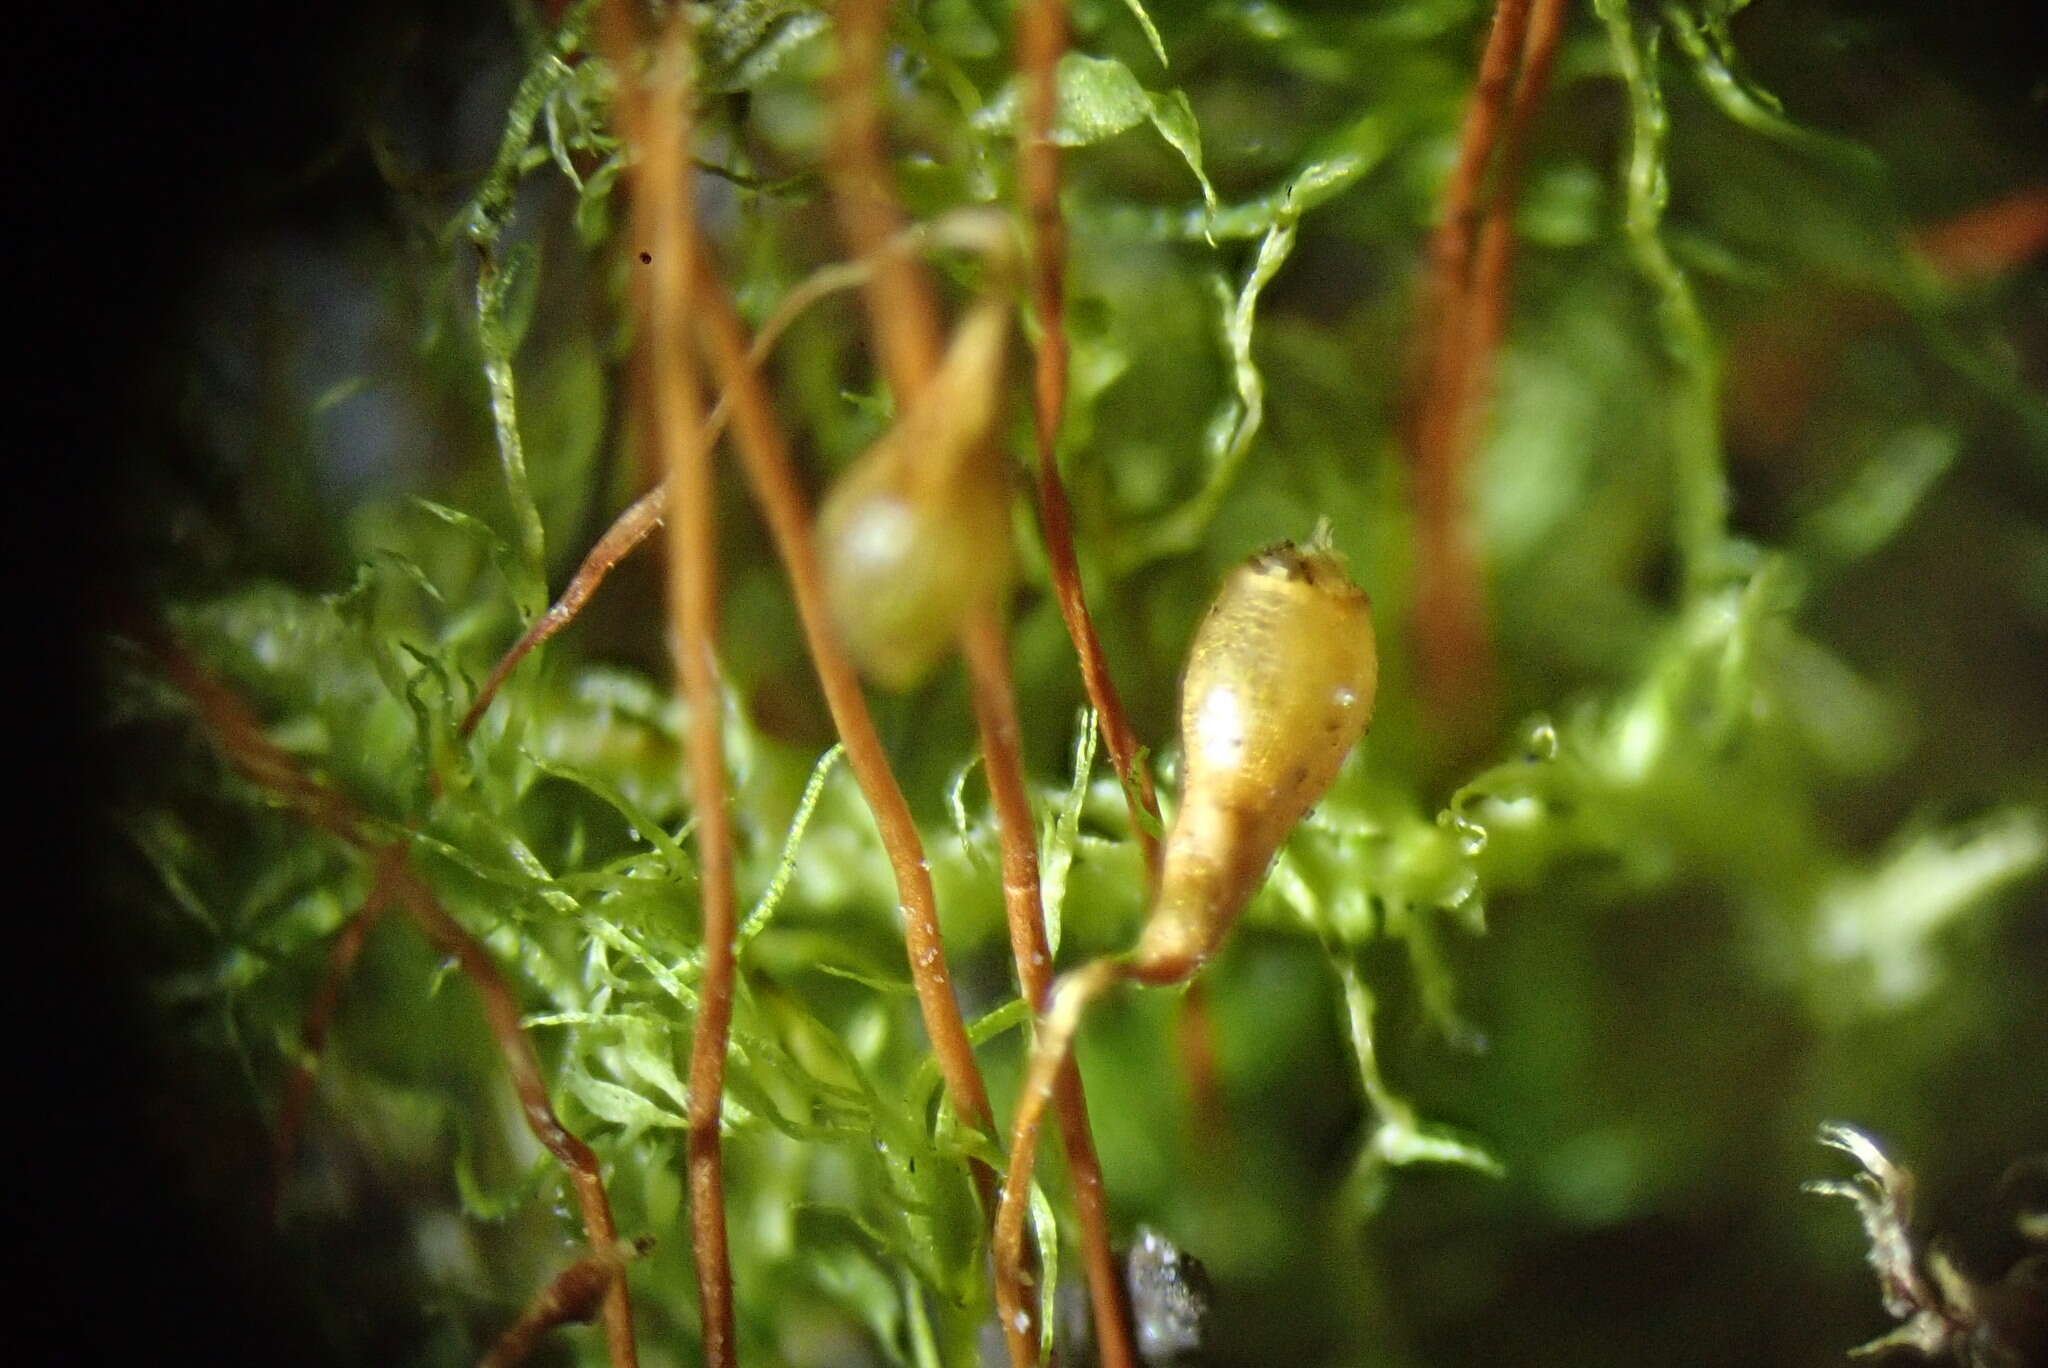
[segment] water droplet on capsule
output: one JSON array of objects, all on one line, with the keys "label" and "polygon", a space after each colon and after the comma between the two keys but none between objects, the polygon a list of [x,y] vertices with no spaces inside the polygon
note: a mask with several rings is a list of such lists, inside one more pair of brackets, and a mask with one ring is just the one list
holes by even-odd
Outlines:
[{"label": "water droplet on capsule", "polygon": [[1458,840],[1462,851],[1468,856],[1476,856],[1483,852],[1488,840],[1488,833],[1485,827],[1460,813],[1447,811],[1439,816],[1439,824],[1454,834]]}]

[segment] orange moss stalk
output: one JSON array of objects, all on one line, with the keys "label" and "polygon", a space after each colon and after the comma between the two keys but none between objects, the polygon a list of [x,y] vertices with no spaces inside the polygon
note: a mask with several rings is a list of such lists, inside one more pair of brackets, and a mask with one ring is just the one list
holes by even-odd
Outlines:
[{"label": "orange moss stalk", "polygon": [[1040,325],[1034,384],[1038,502],[1052,585],[1113,765],[1121,782],[1150,881],[1158,877],[1160,812],[1151,773],[1138,763],[1139,744],[1126,714],[1088,608],[1073,540],[1071,510],[1058,468],[1057,449],[1068,385],[1069,347],[1064,328],[1066,233],[1060,202],[1060,155],[1051,134],[1057,103],[1057,64],[1066,47],[1066,0],[1025,0],[1018,12],[1018,65],[1023,78],[1023,115],[1019,129],[1019,182],[1024,214],[1031,229],[1030,294]]},{"label": "orange moss stalk", "polygon": [[[1052,954],[1045,923],[1036,847],[1036,828],[1026,791],[1016,704],[1001,621],[992,610],[971,621],[963,642],[988,781],[1000,832],[1006,916],[1021,992],[1036,1014],[1049,1007],[1053,983]],[[1123,1293],[1120,1269],[1110,1242],[1107,1206],[1100,1159],[1094,1143],[1079,1069],[1068,1059],[1055,1081],[1054,1099],[1081,1227],[1084,1266],[1102,1368],[1135,1368],[1137,1358]]]},{"label": "orange moss stalk", "polygon": [[1206,984],[1198,979],[1190,982],[1179,1004],[1174,1033],[1174,1051],[1188,1091],[1190,1132],[1195,1145],[1206,1148],[1213,1159],[1227,1151],[1228,1129],[1216,1043],[1216,1025]]},{"label": "orange moss stalk", "polygon": [[[1472,372],[1467,390],[1473,408],[1482,407],[1491,388],[1491,361],[1503,336],[1510,286],[1514,242],[1513,219],[1529,132],[1546,92],[1569,10],[1563,0],[1534,0],[1523,41],[1521,64],[1494,173],[1494,188],[1478,238],[1471,290],[1471,329],[1468,344]],[[1476,412],[1469,421],[1476,429]],[[1468,443],[1477,434],[1467,431]]]},{"label": "orange moss stalk", "polygon": [[907,404],[935,369],[941,348],[939,318],[919,264],[907,255],[886,251],[905,222],[893,191],[893,171],[888,161],[877,90],[886,46],[888,0],[844,0],[835,7],[835,67],[831,88],[832,125],[826,169],[836,216],[853,256],[874,261],[875,268],[863,291],[882,367],[901,405]]},{"label": "orange moss stalk", "polygon": [[621,1243],[612,1250],[592,1253],[570,1265],[543,1289],[479,1362],[479,1368],[516,1368],[534,1352],[545,1333],[562,1325],[586,1323],[596,1315],[605,1294],[624,1277],[628,1262],[645,1254],[653,1246],[650,1238],[634,1244]]},{"label": "orange moss stalk", "polygon": [[339,1003],[340,994],[368,938],[391,904],[390,864],[380,864],[367,899],[336,934],[330,946],[328,961],[320,984],[306,1010],[301,1033],[303,1056],[295,1065],[285,1085],[274,1136],[271,1205],[273,1220],[279,1214],[283,1189],[296,1158],[299,1137],[312,1096],[318,1064]]},{"label": "orange moss stalk", "polygon": [[1996,277],[2048,251],[2048,185],[2033,185],[1914,233],[1913,245],[1940,277],[1954,284]]},{"label": "orange moss stalk", "polygon": [[701,403],[687,342],[698,251],[690,157],[694,122],[690,8],[675,6],[644,78],[637,76],[628,18],[614,4],[606,28],[619,80],[619,119],[635,152],[634,222],[648,270],[639,278],[651,419],[667,487],[669,637],[687,706],[690,793],[697,826],[704,963],[688,1083],[687,1171],[692,1242],[701,1306],[704,1355],[710,1368],[730,1368],[737,1363],[732,1284],[724,1199],[721,1130],[723,1091],[734,995],[735,873],[722,741],[723,701],[716,655],[717,595],[715,486]]},{"label": "orange moss stalk", "polygon": [[610,571],[662,522],[668,494],[664,483],[648,491],[622,512],[582,560],[560,598],[527,629],[494,666],[457,728],[458,737],[469,737],[508,678],[528,654],[574,620]]},{"label": "orange moss stalk", "polygon": [[[1445,193],[1444,214],[1430,244],[1418,382],[1409,438],[1414,461],[1417,528],[1416,636],[1425,693],[1439,719],[1456,728],[1489,711],[1496,687],[1482,571],[1469,524],[1465,487],[1488,396],[1491,357],[1503,330],[1512,254],[1512,214],[1519,178],[1521,147],[1542,99],[1567,14],[1560,0],[1500,0],[1460,137],[1459,155]],[[1490,170],[1495,184],[1482,212],[1482,198]]]}]

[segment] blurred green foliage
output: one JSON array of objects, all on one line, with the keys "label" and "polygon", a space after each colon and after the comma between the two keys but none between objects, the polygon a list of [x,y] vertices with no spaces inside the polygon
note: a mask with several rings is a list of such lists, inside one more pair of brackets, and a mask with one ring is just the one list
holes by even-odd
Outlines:
[{"label": "blurred green foliage", "polygon": [[[1397,440],[1422,259],[1487,14],[1472,0],[1175,6],[1081,0],[1062,77],[1075,382],[1061,447],[1093,609],[1140,732],[1170,780],[1179,655],[1223,569],[1325,515],[1375,601],[1387,673],[1374,734],[1282,860],[1210,982],[1228,1126],[1195,1136],[1172,1050],[1173,996],[1119,998],[1080,1042],[1118,1228],[1150,1223],[1207,1263],[1219,1290],[1204,1363],[1817,1363],[1883,1329],[1851,1222],[1796,1189],[1830,1162],[1809,1138],[1831,1116],[1870,1126],[1931,1180],[1965,1188],[2048,1141],[2048,939],[2041,869],[2048,856],[2048,276],[2028,264],[1957,284],[1914,255],[1908,234],[2038,177],[2040,140],[1880,14],[1603,0],[1573,18],[1529,165],[1512,321],[1471,497],[1483,533],[1503,691],[1497,731],[1475,751],[1432,730],[1414,678],[1410,485]],[[565,1118],[603,1157],[623,1231],[661,1240],[633,1277],[647,1363],[692,1362],[696,1313],[680,1207],[685,1065],[699,963],[695,861],[654,575],[622,569],[581,622],[519,671],[469,743],[453,731],[485,671],[640,482],[608,71],[585,50],[586,3],[552,29],[520,7],[516,47],[434,29],[365,104],[361,143],[385,187],[359,220],[226,252],[195,292],[184,426],[194,458],[133,490],[162,611],[201,657],[257,705],[279,743],[411,840],[431,884],[515,978]],[[729,1203],[745,1362],[802,1365],[971,1363],[989,1295],[964,1156],[991,1148],[943,1107],[902,962],[893,882],[812,684],[778,569],[736,477],[724,485],[726,726],[747,922],[727,1106]],[[348,989],[276,1240],[310,1313],[304,1354],[338,1361],[463,1362],[575,1251],[562,1177],[526,1134],[469,990],[395,919],[377,932]],[[365,898],[369,872],[226,771],[182,702],[115,646],[107,726],[162,760],[124,775],[111,808],[127,843],[105,874],[152,979],[185,1126],[230,1136],[197,1181],[252,1227],[262,1142],[330,936]],[[750,0],[705,11],[702,212],[744,308],[757,319],[837,250],[820,178],[831,23],[809,0]],[[1062,964],[1129,943],[1143,914],[1140,866],[1020,499],[1014,652]],[[1004,1107],[1021,1059],[992,828],[962,682],[946,673],[877,714],[925,834],[963,1003]],[[1006,8],[931,0],[895,17],[891,120],[905,194],[920,217],[1012,198],[1014,89]],[[807,314],[772,362],[776,395],[820,486],[879,432],[889,411],[851,303]],[[595,1333],[566,1332],[557,1351],[599,1362]],[[1020,375],[1008,447],[1030,448]],[[1050,1214],[1070,1209],[1049,1161]]]}]

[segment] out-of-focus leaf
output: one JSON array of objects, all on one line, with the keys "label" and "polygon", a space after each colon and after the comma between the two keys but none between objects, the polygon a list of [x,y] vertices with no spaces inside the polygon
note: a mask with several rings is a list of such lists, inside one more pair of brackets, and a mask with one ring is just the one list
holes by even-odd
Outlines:
[{"label": "out-of-focus leaf", "polygon": [[[1201,187],[1205,204],[1214,209],[1216,198],[1203,166],[1200,133],[1186,96],[1176,89],[1159,95],[1147,90],[1124,63],[1070,52],[1061,58],[1057,74],[1058,100],[1051,135],[1054,142],[1063,146],[1091,146],[1148,121],[1179,154]],[[984,132],[1012,132],[1018,115],[1018,88],[1013,80],[974,120]]]}]

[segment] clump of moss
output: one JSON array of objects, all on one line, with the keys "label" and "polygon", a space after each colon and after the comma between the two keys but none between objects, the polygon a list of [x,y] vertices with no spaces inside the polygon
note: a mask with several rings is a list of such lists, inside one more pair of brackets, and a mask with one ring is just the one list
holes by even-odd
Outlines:
[{"label": "clump of moss", "polygon": [[[1126,1003],[1081,1041],[1117,1221],[1159,1227],[1210,1270],[1209,1362],[1498,1361],[1635,1362],[1681,1341],[1702,1357],[1807,1358],[1859,1340],[1856,1252],[1790,1198],[1823,1115],[1867,1117],[1944,1171],[2004,1161],[2048,1128],[2039,1091],[2009,1063],[2048,1048],[2039,873],[2048,851],[2041,645],[2048,620],[2040,269],[2021,258],[1963,275],[1918,232],[2013,190],[2037,163],[1994,105],[1916,60],[1894,20],[1732,5],[1598,6],[1573,20],[1525,168],[1519,283],[1471,493],[1490,592],[1501,703],[1477,749],[1437,728],[1418,697],[1412,483],[1400,438],[1422,251],[1470,85],[1479,7],[1411,0],[1364,15],[1302,4],[1076,7],[1056,135],[1069,150],[1071,396],[1060,445],[1092,605],[1151,762],[1171,779],[1174,683],[1191,625],[1225,566],[1326,516],[1379,614],[1387,671],[1375,733],[1282,858],[1209,986],[1223,1118],[1196,1131],[1176,1077],[1171,1001]],[[557,21],[423,48],[399,66],[348,157],[381,176],[376,226],[283,236],[221,259],[196,297],[186,420],[203,469],[153,478],[163,619],[306,769],[368,810],[514,981],[563,1119],[599,1151],[623,1231],[659,1242],[630,1272],[647,1355],[686,1356],[698,1332],[680,1216],[685,1058],[701,961],[691,821],[653,579],[628,563],[573,627],[515,672],[473,736],[457,729],[489,667],[643,480],[629,395],[619,141],[581,3]],[[744,1359],[799,1364],[970,1362],[990,1302],[967,1160],[993,1148],[947,1110],[910,994],[889,870],[814,690],[780,573],[736,480],[723,487],[727,708],[744,930],[724,1124]],[[397,922],[375,931],[345,991],[275,1238],[306,1287],[309,1353],[470,1360],[575,1253],[561,1174],[524,1132],[472,992]],[[116,643],[107,725],[175,761],[123,775],[109,806],[126,844],[105,878],[154,971],[151,1003],[189,1115],[237,1117],[239,1164],[215,1188],[249,1188],[331,939],[370,893],[372,869],[277,807],[206,748],[190,707]],[[832,28],[822,6],[767,0],[708,11],[700,151],[705,225],[756,320],[836,254],[819,179]],[[1053,929],[1064,963],[1131,942],[1145,878],[1119,787],[1100,764],[1033,522],[1020,511],[1012,644]],[[946,671],[877,715],[925,835],[961,1000],[999,1095],[1014,1088],[1027,1016],[1006,964],[993,831],[964,685]],[[901,186],[919,217],[1012,199],[1015,72],[998,17],[949,1],[896,12],[891,97]],[[824,303],[793,325],[769,370],[819,484],[876,439],[891,415],[853,311]],[[1761,1285],[1807,1291],[1836,1318],[1770,1322]],[[1055,1168],[1042,1218],[1063,1231],[1069,1203]],[[1022,402],[1004,449],[1030,449]]]}]

